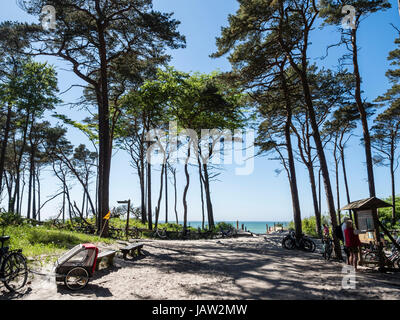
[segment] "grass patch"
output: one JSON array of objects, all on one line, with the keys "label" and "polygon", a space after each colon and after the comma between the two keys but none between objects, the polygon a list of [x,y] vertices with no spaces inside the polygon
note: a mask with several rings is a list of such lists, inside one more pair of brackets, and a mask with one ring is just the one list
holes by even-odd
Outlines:
[{"label": "grass patch", "polygon": [[10,249],[22,249],[25,256],[32,258],[44,255],[57,255],[67,250],[80,243],[94,243],[98,242],[107,243],[113,243],[114,240],[102,238],[97,236],[89,235],[71,231],[50,229],[42,226],[18,225],[20,226],[8,226],[3,229],[3,234],[11,236],[9,243]]}]

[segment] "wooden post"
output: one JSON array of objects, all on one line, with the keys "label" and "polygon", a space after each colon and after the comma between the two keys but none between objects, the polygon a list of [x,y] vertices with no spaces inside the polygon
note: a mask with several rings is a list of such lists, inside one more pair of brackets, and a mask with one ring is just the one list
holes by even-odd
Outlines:
[{"label": "wooden post", "polygon": [[126,230],[126,236],[128,239],[129,223],[130,207],[130,198],[127,203],[128,203],[127,210],[127,215]]},{"label": "wooden post", "polygon": [[[356,210],[353,210],[353,215],[354,219],[352,219],[353,223],[353,224],[355,227],[355,229],[359,229],[358,221],[357,217],[358,218]],[[362,253],[361,246],[359,246],[358,251],[358,263],[361,267],[363,264]],[[346,245],[344,240],[344,246]],[[350,217],[351,219],[351,214]]]},{"label": "wooden post", "polygon": [[237,225],[236,223],[237,227],[236,229],[238,230],[239,228],[239,221],[237,219]]}]

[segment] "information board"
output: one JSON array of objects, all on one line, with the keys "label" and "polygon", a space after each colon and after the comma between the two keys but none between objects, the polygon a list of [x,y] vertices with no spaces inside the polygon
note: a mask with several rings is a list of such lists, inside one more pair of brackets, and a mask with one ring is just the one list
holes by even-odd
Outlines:
[{"label": "information board", "polygon": [[365,210],[361,211],[357,211],[357,215],[358,229],[363,232],[372,231],[375,229],[374,226],[372,211],[373,210]]}]

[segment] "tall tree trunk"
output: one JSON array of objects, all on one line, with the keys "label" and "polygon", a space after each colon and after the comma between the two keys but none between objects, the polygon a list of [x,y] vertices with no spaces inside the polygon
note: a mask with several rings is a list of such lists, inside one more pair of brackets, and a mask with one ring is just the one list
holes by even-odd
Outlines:
[{"label": "tall tree trunk", "polygon": [[[376,196],[374,179],[373,166],[371,147],[371,142],[367,118],[367,113],[361,97],[361,77],[359,72],[358,57],[357,32],[357,28],[351,29],[351,38],[352,52],[353,64],[355,80],[355,98],[356,102],[360,115],[363,131],[363,135],[366,161],[369,192],[371,198]],[[377,209],[373,209],[373,217],[375,229],[375,237],[378,248],[379,266],[382,267],[384,266],[384,262],[383,251],[380,238],[378,213]]]},{"label": "tall tree trunk", "polygon": [[165,184],[165,223],[168,223],[168,178],[167,165],[165,162],[164,166]]},{"label": "tall tree trunk", "polygon": [[[35,221],[37,219],[36,204],[36,175],[35,162],[34,162],[32,176],[32,217]],[[32,160],[34,161],[36,160]]]},{"label": "tall tree trunk", "polygon": [[175,168],[172,172],[173,176],[174,196],[174,209],[176,221],[176,224],[179,224],[179,222],[177,208],[177,187],[176,174],[176,170]]},{"label": "tall tree trunk", "polygon": [[203,163],[204,181],[204,188],[206,199],[206,204],[208,220],[209,229],[213,229],[215,227],[215,223],[214,219],[212,202],[211,199],[210,188],[210,184],[208,171],[208,167],[207,163]]},{"label": "tall tree trunk", "polygon": [[37,214],[37,220],[40,221],[41,221],[41,190],[40,177],[39,166],[36,171],[37,187],[38,207]]},{"label": "tall tree trunk", "polygon": [[151,165],[149,161],[147,164],[147,201],[148,219],[148,227],[151,231],[153,227],[152,224],[152,213],[151,194]]},{"label": "tall tree trunk", "polygon": [[159,228],[158,227],[158,223],[160,210],[161,202],[162,198],[163,188],[164,172],[165,164],[162,164],[161,168],[160,181],[160,187],[158,200],[156,210],[155,225],[155,229]]},{"label": "tall tree trunk", "polygon": [[[20,199],[20,184],[21,176],[20,174],[21,170],[21,166],[22,160],[26,145],[28,127],[30,114],[29,115],[29,111],[26,116],[25,123],[23,130],[23,136],[21,148],[19,152],[16,160],[16,164],[15,168],[16,172],[16,180],[13,198],[12,197],[12,202],[10,206],[12,212],[15,212],[15,208],[16,209],[16,213],[20,215],[19,205]],[[17,155],[15,147],[14,151]],[[15,140],[14,142],[14,148],[15,146]]]},{"label": "tall tree trunk", "polygon": [[396,203],[395,184],[394,166],[395,152],[393,137],[391,141],[390,160],[390,167],[391,181],[391,185],[392,205],[392,216],[391,223],[393,227],[396,221],[396,206],[395,208]]},{"label": "tall tree trunk", "polygon": [[[311,127],[313,131],[313,137],[320,165],[321,172],[323,179],[327,203],[333,229],[334,230],[338,225],[337,221],[335,208],[333,195],[330,181],[329,172],[325,155],[320,135],[315,113],[312,99],[307,75],[307,60],[303,58],[302,63],[303,69],[299,70],[296,64],[291,63],[292,67],[297,71],[300,77],[307,109],[308,110]],[[342,254],[339,240],[333,231],[333,238],[335,254],[338,259],[342,259]],[[308,37],[306,40],[308,41]]]},{"label": "tall tree trunk", "polygon": [[139,174],[139,178],[141,197],[141,221],[144,225],[147,221],[146,213],[147,215],[146,207],[146,194],[145,175],[145,171],[144,154],[143,147],[141,147],[140,155],[138,172]]},{"label": "tall tree trunk", "polygon": [[[98,212],[101,228],[102,226],[103,234],[106,238],[108,235],[108,222],[103,229],[103,218],[109,211],[109,184],[111,160],[111,156],[110,149],[111,145],[110,141],[109,104],[108,81],[108,67],[106,47],[105,36],[105,27],[103,22],[98,22],[97,28],[98,28],[100,67],[100,84],[101,82],[100,92],[98,92],[98,112],[99,134],[99,184],[98,189],[99,193],[98,196],[99,212]],[[102,10],[98,10],[100,14]],[[96,1],[96,7],[98,4]]]},{"label": "tall tree trunk", "polygon": [[[12,108],[10,103],[8,103],[6,121],[4,129],[4,136],[1,147],[0,158],[0,189],[1,187],[2,189],[3,181],[3,177],[5,161],[6,151],[8,142],[9,132],[10,132],[11,114]],[[1,193],[1,189],[0,190]]]},{"label": "tall tree trunk", "polygon": [[350,203],[351,202],[349,193],[349,189],[347,175],[346,167],[345,163],[344,148],[340,147],[340,154],[342,165],[342,169],[344,182],[346,194],[346,198],[348,203]]},{"label": "tall tree trunk", "polygon": [[31,144],[32,151],[31,149],[30,158],[29,179],[28,186],[28,194],[27,213],[27,218],[30,219],[31,217],[31,212],[32,196],[33,174],[34,176],[33,170],[34,172],[34,160],[33,151],[33,147]]},{"label": "tall tree trunk", "polygon": [[63,184],[63,199],[62,214],[62,222],[65,223],[65,212],[66,196],[66,186],[64,181]]},{"label": "tall tree trunk", "polygon": [[367,169],[368,181],[370,197],[375,197],[375,188],[373,170],[373,165],[371,147],[371,142],[368,124],[367,117],[367,113],[364,106],[361,95],[361,77],[359,72],[358,59],[357,32],[356,28],[352,30],[352,50],[353,64],[355,79],[355,98],[358,109],[360,114],[363,132],[363,136],[365,149],[365,153]]},{"label": "tall tree trunk", "polygon": [[337,156],[337,134],[335,137],[334,149],[333,153],[335,165],[335,175],[336,187],[337,203],[338,221],[339,225],[341,224],[341,220],[340,203],[340,195],[339,176],[339,163],[338,165],[339,160]]},{"label": "tall tree trunk", "polygon": [[317,194],[315,177],[313,164],[309,165],[311,166],[307,166],[307,170],[308,170],[311,188],[312,194],[313,203],[314,213],[316,220],[316,231],[319,237],[322,238],[322,227],[321,214],[318,201]]},{"label": "tall tree trunk", "polygon": [[286,117],[284,131],[286,143],[286,147],[288,156],[289,181],[291,193],[292,201],[292,205],[294,220],[296,238],[300,238],[302,235],[302,228],[301,213],[298,194],[297,181],[294,161],[292,144],[291,139],[291,134],[290,130],[292,123],[292,112],[289,95],[289,91],[285,77],[284,64],[280,65],[280,72],[281,84],[286,103],[285,105]]},{"label": "tall tree trunk", "polygon": [[[293,53],[284,42],[283,37],[282,30],[279,30],[279,36],[278,40],[283,50],[286,52],[291,66],[299,76],[303,91],[306,108],[308,110],[311,127],[313,131],[313,137],[319,160],[324,183],[325,190],[329,213],[331,218],[333,229],[335,229],[337,225],[337,221],[332,190],[330,180],[328,168],[326,159],[321,139],[314,109],[313,101],[310,88],[307,74],[308,70],[308,59],[307,52],[309,41],[309,34],[314,20],[317,16],[319,12],[315,12],[312,21],[305,21],[305,26],[303,32],[303,47],[300,53],[301,55],[301,61],[300,65],[296,60],[294,62]],[[337,258],[342,260],[342,255],[339,241],[333,232],[334,251]],[[285,13],[281,10],[283,16]]]},{"label": "tall tree trunk", "polygon": [[190,182],[190,178],[188,170],[188,163],[190,156],[190,141],[188,145],[187,157],[185,161],[184,168],[185,175],[186,179],[186,183],[183,194],[183,204],[184,210],[183,225],[183,229],[184,233],[186,233],[187,227],[187,214],[188,212],[187,201],[186,199],[189,186]]},{"label": "tall tree trunk", "polygon": [[202,208],[201,206],[202,212],[202,228],[204,231],[205,223],[205,218],[204,201],[203,183],[203,178],[204,180],[202,173],[201,161],[199,156],[198,154],[197,161],[198,159],[199,171],[200,191],[201,197],[201,202]]}]

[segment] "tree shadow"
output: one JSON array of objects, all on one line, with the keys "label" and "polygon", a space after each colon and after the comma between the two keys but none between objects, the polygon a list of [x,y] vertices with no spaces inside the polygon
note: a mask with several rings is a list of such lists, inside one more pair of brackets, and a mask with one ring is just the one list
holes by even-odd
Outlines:
[{"label": "tree shadow", "polygon": [[[152,265],[156,265],[162,272],[192,273],[206,277],[211,274],[222,279],[212,284],[205,283],[182,285],[183,289],[190,295],[213,297],[226,296],[236,299],[339,299],[373,299],[377,298],[377,293],[370,290],[371,286],[381,286],[386,284],[380,273],[372,273],[367,276],[357,274],[357,289],[343,289],[342,280],[345,275],[342,271],[343,263],[332,261],[325,261],[319,252],[311,253],[300,251],[288,250],[268,244],[262,245],[258,244],[254,247],[227,241],[223,243],[199,243],[192,246],[168,247],[164,243],[151,246],[163,249],[163,253],[150,254]],[[400,277],[396,276],[397,286],[400,286]],[[400,295],[400,291],[394,286],[396,293]],[[234,292],[229,292],[234,287]]]},{"label": "tree shadow", "polygon": [[110,290],[109,289],[97,284],[94,284],[89,282],[87,286],[85,288],[75,291],[73,291],[69,289],[63,284],[57,284],[57,293],[61,294],[62,295],[67,295],[72,297],[70,298],[75,298],[81,296],[94,295],[99,298],[111,297],[113,296]]}]

